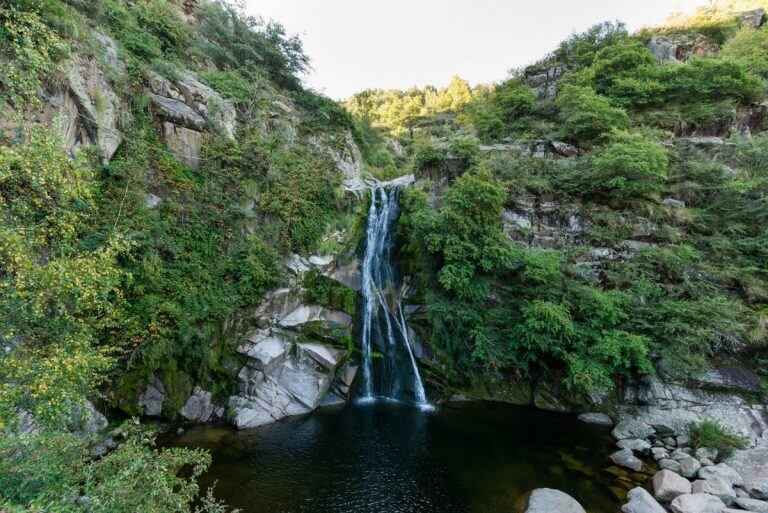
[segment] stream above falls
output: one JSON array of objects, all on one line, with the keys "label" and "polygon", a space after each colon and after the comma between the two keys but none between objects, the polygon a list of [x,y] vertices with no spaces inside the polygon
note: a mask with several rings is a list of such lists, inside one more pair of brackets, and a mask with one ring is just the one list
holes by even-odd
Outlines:
[{"label": "stream above falls", "polygon": [[210,449],[214,463],[200,481],[204,488],[216,482],[215,496],[246,513],[326,513],[475,512],[490,513],[513,512],[525,494],[534,488],[549,487],[565,491],[578,500],[589,513],[615,513],[620,507],[617,476],[609,472],[607,456],[615,445],[608,429],[581,423],[574,416],[497,403],[474,402],[448,403],[431,412],[402,403],[381,400],[373,404],[349,404],[343,407],[323,408],[304,416],[284,419],[274,424],[246,431],[237,431],[227,426],[195,426],[165,442],[169,445]]}]

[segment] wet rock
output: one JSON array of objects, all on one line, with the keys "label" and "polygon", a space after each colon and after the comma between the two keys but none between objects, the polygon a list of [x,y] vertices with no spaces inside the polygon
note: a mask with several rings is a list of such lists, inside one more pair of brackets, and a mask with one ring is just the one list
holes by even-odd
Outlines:
[{"label": "wet rock", "polygon": [[733,504],[736,498],[735,492],[733,488],[729,483],[718,477],[712,477],[705,480],[697,480],[692,483],[692,493],[702,493],[714,495],[720,499],[724,504],[729,506]]},{"label": "wet rock", "polygon": [[610,455],[611,461],[620,466],[625,467],[638,472],[642,470],[643,464],[641,460],[634,456],[632,450],[628,449],[623,449]]},{"label": "wet rock", "polygon": [[214,408],[212,404],[212,396],[210,392],[204,390],[196,385],[192,394],[179,412],[182,417],[193,422],[208,422],[212,416]]},{"label": "wet rock", "polygon": [[558,490],[546,488],[534,489],[528,501],[525,513],[585,513],[584,509],[577,501],[567,494]]},{"label": "wet rock", "polygon": [[578,418],[581,421],[586,423],[599,425],[606,426],[613,426],[613,422],[611,418],[607,415],[602,413],[585,413],[579,415]]},{"label": "wet rock", "polygon": [[702,467],[698,472],[698,478],[705,480],[716,477],[722,479],[728,483],[735,486],[744,486],[744,479],[738,472],[728,465],[724,463],[720,463],[714,466]]},{"label": "wet rock", "polygon": [[679,496],[672,501],[671,508],[674,513],[722,513],[726,507],[724,503],[718,498],[708,494],[686,494]]},{"label": "wet rock", "polygon": [[655,429],[648,424],[639,420],[633,418],[629,418],[622,421],[613,429],[612,434],[617,440],[626,439],[642,439],[647,438],[655,433]]},{"label": "wet rock", "polygon": [[628,502],[622,506],[621,513],[666,513],[666,511],[643,487],[636,487],[628,492],[627,497]]}]

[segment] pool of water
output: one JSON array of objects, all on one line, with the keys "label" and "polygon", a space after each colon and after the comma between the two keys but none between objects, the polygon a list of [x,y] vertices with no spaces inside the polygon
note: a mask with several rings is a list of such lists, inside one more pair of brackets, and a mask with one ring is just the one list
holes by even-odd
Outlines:
[{"label": "pool of water", "polygon": [[198,426],[170,440],[169,445],[207,448],[213,455],[213,464],[201,480],[205,488],[216,482],[215,495],[245,513],[317,513],[514,512],[526,492],[542,486],[561,489],[578,499],[589,513],[614,513],[620,509],[622,492],[631,486],[626,476],[619,479],[606,458],[614,444],[607,429],[581,423],[574,416],[494,403],[447,403],[431,413],[403,404],[377,403],[319,410],[309,415],[286,419],[266,427],[240,432],[228,427]]}]

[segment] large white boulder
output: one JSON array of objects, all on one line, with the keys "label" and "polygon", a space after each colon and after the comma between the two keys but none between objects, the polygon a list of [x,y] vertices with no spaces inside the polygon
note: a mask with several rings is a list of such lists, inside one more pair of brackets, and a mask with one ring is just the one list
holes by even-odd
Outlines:
[{"label": "large white boulder", "polygon": [[691,493],[692,489],[691,482],[676,473],[669,470],[661,470],[655,474],[652,480],[655,498],[662,502],[670,502],[680,495]]},{"label": "large white boulder", "polygon": [[586,513],[582,506],[574,499],[566,493],[558,490],[546,488],[534,489],[529,499],[525,513]]},{"label": "large white boulder", "polygon": [[697,494],[687,494],[681,495],[674,499],[671,505],[672,513],[721,513],[725,510],[726,506],[721,500],[713,495],[699,493]]},{"label": "large white boulder", "polygon": [[636,487],[628,492],[627,497],[628,502],[622,506],[622,513],[666,513],[666,511],[643,487]]},{"label": "large white boulder", "polygon": [[700,479],[693,482],[692,487],[692,493],[705,493],[713,495],[719,498],[727,505],[733,504],[736,498],[736,494],[731,484],[719,477],[711,477],[705,480]]}]

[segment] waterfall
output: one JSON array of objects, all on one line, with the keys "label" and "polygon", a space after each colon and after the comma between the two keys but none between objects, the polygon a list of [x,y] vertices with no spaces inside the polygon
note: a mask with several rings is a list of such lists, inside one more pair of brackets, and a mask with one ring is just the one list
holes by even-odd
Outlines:
[{"label": "waterfall", "polygon": [[361,287],[364,303],[361,332],[363,353],[362,370],[362,388],[360,401],[367,402],[380,398],[413,402],[424,407],[429,406],[414,354],[411,347],[392,256],[395,229],[398,216],[398,188],[388,190],[383,187],[373,187],[366,231],[366,246],[362,266]]}]

